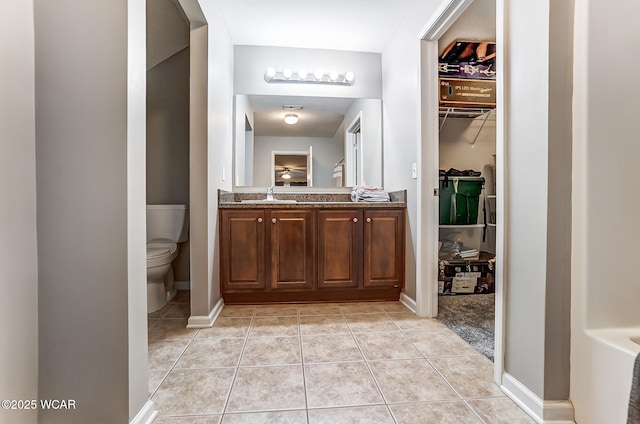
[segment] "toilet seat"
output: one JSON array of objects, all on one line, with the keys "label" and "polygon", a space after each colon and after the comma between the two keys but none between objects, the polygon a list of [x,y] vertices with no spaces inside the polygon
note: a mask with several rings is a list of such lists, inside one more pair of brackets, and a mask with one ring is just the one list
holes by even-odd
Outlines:
[{"label": "toilet seat", "polygon": [[147,243],[147,267],[153,266],[157,266],[169,263],[177,256],[177,244],[164,242],[165,243]]}]

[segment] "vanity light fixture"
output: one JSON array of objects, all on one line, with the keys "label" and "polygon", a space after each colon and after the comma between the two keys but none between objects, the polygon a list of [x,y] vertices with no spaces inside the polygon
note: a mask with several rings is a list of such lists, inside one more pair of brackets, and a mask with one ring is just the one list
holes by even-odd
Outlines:
[{"label": "vanity light fixture", "polygon": [[287,124],[292,125],[297,123],[298,121],[298,115],[296,114],[286,114],[284,118],[284,122]]},{"label": "vanity light fixture", "polygon": [[303,68],[296,71],[289,67],[285,68],[280,72],[273,67],[268,67],[264,75],[265,81],[269,83],[309,83],[318,84],[345,85],[349,86],[355,84],[355,75],[353,71],[342,72],[335,70],[328,72],[318,69],[312,74],[309,74],[307,70]]}]

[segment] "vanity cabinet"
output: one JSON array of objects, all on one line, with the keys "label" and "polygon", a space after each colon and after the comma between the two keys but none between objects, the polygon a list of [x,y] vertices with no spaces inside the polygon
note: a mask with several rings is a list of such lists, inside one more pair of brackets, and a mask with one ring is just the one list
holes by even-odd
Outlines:
[{"label": "vanity cabinet", "polygon": [[314,280],[314,248],[315,244],[312,212],[308,210],[274,210],[268,213],[269,219],[269,246],[267,258],[270,259],[269,281],[271,289],[312,289]]},{"label": "vanity cabinet", "polygon": [[352,210],[325,211],[321,210],[318,214],[318,274],[317,285],[319,289],[334,288],[358,288],[361,275],[359,266],[361,253],[360,247],[362,236],[361,226],[362,218],[362,211]]},{"label": "vanity cabinet", "polygon": [[402,287],[404,280],[404,229],[403,210],[373,210],[364,212],[363,261],[363,283],[366,288],[375,287]]},{"label": "vanity cabinet", "polygon": [[266,286],[265,211],[256,209],[244,210],[223,211],[220,222],[221,262],[221,269],[222,291],[257,289],[263,290]]},{"label": "vanity cabinet", "polygon": [[373,300],[397,300],[404,283],[404,208],[377,209],[295,208],[282,209],[257,207],[250,209],[220,209],[221,285],[225,303]]}]

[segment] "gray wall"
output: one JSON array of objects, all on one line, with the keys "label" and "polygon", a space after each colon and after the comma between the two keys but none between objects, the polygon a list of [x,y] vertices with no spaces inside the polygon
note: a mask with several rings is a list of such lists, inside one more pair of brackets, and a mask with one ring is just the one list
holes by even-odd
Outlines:
[{"label": "gray wall", "polygon": [[329,187],[333,185],[332,180],[332,173],[334,164],[343,158],[344,151],[343,148],[344,143],[337,143],[331,138],[307,137],[283,137],[259,136],[254,138],[254,185],[258,186],[267,187],[271,185],[271,152],[275,150],[288,151],[308,151],[311,145],[313,148],[313,161],[312,165],[313,171],[313,187]]},{"label": "gray wall", "polygon": [[144,94],[145,81],[144,48],[144,1],[52,2],[37,0],[35,4],[36,113],[37,207],[39,278],[39,399],[76,399],[77,409],[68,411],[40,410],[40,421],[44,423],[127,423],[148,399],[145,320],[146,300],[142,294],[145,280],[144,199]]},{"label": "gray wall", "polygon": [[[361,98],[382,98],[381,54],[376,53],[355,52],[331,50],[236,45],[234,49],[234,94],[263,94]],[[264,79],[264,74],[269,65],[279,70],[289,67],[295,70],[304,67],[312,73],[314,69],[353,71],[356,76],[356,83],[351,86],[331,86],[315,84],[269,84]]]},{"label": "gray wall", "polygon": [[[518,8],[508,8],[507,52],[508,62],[505,66],[507,83],[505,112],[509,125],[505,138],[508,145],[506,181],[507,215],[506,259],[508,263],[505,280],[507,294],[506,317],[505,371],[515,378],[543,400],[568,399],[569,379],[569,276],[571,219],[570,215],[571,121],[571,67],[573,2],[554,2],[549,3],[521,3]],[[540,29],[531,33],[531,26]]]},{"label": "gray wall", "polygon": [[[0,352],[0,391],[4,399],[37,399],[38,351],[37,258],[36,229],[35,110],[34,93],[34,40],[33,1],[9,0],[0,3],[0,51],[3,63],[12,65],[2,67],[3,83],[0,98],[0,197],[0,230],[2,241],[0,245],[0,267],[2,271],[3,288],[9,291],[0,297],[0,338],[2,345]],[[12,410],[0,409],[0,423],[28,424],[36,422],[36,411]]]}]

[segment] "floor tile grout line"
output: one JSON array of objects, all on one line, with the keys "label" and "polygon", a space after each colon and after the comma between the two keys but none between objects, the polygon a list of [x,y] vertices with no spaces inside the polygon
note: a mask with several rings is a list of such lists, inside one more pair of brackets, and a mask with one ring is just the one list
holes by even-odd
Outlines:
[{"label": "floor tile grout line", "polygon": [[225,414],[227,414],[227,409],[231,396],[238,374],[246,346],[248,342],[249,336],[254,320],[255,314],[255,310],[254,310],[245,335],[243,345],[241,349],[240,354],[237,361],[233,377],[229,386],[229,390],[227,394],[225,402],[223,406],[219,422],[223,422]]},{"label": "floor tile grout line", "polygon": [[363,351],[357,339],[350,326],[348,326],[354,341],[360,352],[363,358],[365,366],[366,366],[377,389],[383,401],[385,406],[389,412],[395,424],[399,424],[396,418],[391,411],[388,401],[381,388],[379,383],[375,377],[368,360]]},{"label": "floor tile grout line", "polygon": [[302,328],[301,317],[299,313],[299,308],[298,310],[298,337],[300,353],[301,366],[304,398],[305,400],[305,416],[307,424],[308,424],[310,420],[309,415],[309,405],[307,392],[306,375],[304,355],[302,339]]}]

